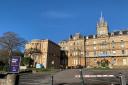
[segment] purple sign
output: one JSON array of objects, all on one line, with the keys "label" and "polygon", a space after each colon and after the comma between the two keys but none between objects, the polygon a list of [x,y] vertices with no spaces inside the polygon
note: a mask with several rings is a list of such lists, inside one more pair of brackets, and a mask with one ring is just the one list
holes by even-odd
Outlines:
[{"label": "purple sign", "polygon": [[19,56],[15,57],[12,57],[10,60],[10,64],[9,73],[19,73],[20,65],[20,61],[21,57]]}]

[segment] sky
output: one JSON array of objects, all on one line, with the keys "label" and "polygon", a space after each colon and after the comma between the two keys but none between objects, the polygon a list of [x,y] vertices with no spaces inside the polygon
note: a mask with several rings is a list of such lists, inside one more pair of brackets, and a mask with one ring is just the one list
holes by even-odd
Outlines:
[{"label": "sky", "polygon": [[96,24],[100,17],[102,11],[103,16],[108,23],[109,27],[109,32],[111,32],[117,30],[123,30],[128,28],[128,0],[0,0],[0,36],[4,33],[9,31],[17,33],[19,36],[29,41],[33,39],[49,39],[57,43],[62,40],[68,39],[71,34],[78,33],[78,32],[84,35],[96,34]]}]

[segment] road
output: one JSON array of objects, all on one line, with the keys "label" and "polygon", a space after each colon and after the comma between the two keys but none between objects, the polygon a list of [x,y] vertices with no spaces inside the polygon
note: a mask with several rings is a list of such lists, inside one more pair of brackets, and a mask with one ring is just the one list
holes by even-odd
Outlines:
[{"label": "road", "polygon": [[[81,85],[80,82],[81,82],[80,78],[74,78],[76,77],[74,76],[79,74],[79,69],[74,69],[70,70],[66,70],[59,72],[54,75],[54,85]],[[42,73],[34,74],[30,73],[26,73],[24,74],[20,74],[20,76],[19,85],[51,85],[50,76],[49,74]],[[115,78],[109,78],[105,77],[103,78],[84,78],[85,83],[88,85],[106,85],[119,84],[120,82],[119,78],[113,77]],[[118,75],[119,72],[123,73],[126,77],[127,82],[128,82],[128,78],[127,73],[128,75],[128,70],[83,70],[83,75],[98,75],[98,74],[102,75],[106,74],[104,75]]]}]

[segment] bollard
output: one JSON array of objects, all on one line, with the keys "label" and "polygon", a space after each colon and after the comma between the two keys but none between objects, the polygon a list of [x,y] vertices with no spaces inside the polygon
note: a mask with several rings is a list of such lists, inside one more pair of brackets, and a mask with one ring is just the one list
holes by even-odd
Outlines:
[{"label": "bollard", "polygon": [[119,73],[119,76],[121,85],[126,85],[126,81],[125,76],[121,73]]},{"label": "bollard", "polygon": [[78,70],[80,71],[80,75],[81,85],[84,85],[84,81],[83,76],[82,69]]},{"label": "bollard", "polygon": [[53,85],[53,74],[51,77],[51,85]]},{"label": "bollard", "polygon": [[[7,77],[6,81],[6,85],[16,85],[16,79],[17,81],[16,77],[17,79],[17,74],[8,74]],[[17,85],[18,85],[18,84],[17,83]]]}]

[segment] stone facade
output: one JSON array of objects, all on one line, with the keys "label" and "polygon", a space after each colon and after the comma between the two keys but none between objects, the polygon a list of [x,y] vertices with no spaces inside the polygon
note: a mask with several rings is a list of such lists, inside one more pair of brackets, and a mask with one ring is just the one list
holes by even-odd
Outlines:
[{"label": "stone facade", "polygon": [[28,55],[24,55],[28,57],[28,56],[34,59],[34,62],[38,64],[44,64],[42,65],[46,68],[55,67],[53,68],[58,68],[60,63],[60,49],[59,45],[58,45],[55,43],[49,40],[32,40],[32,41],[27,44],[26,43],[25,50],[27,50],[33,48],[34,48],[40,51],[40,52],[34,53],[30,56]]},{"label": "stone facade", "polygon": [[126,30],[111,32],[109,34],[108,26],[107,22],[106,22],[102,16],[101,16],[99,21],[98,22],[96,27],[97,29],[97,34],[93,35],[83,36],[78,33],[77,32],[74,36],[70,36],[70,39],[63,41],[62,41],[58,44],[61,46],[61,50],[66,51],[67,51],[68,61],[67,67],[68,66],[75,66],[80,65],[88,67],[96,67],[98,66],[98,62],[100,62],[104,59],[108,60],[109,64],[110,67],[123,66],[128,66],[128,31]]},{"label": "stone facade", "polygon": [[[89,65],[93,65],[92,62],[91,63],[90,61],[96,61],[95,62],[95,65],[97,60],[98,62],[99,58],[101,58],[99,59],[105,58],[109,60],[109,62],[113,65],[128,65],[127,54],[128,56],[128,49],[127,51],[128,45],[128,35],[127,33],[128,31],[117,31],[119,32],[115,32],[108,35],[110,36],[103,37],[91,38],[91,37],[88,39],[86,39],[86,56],[88,60],[87,61],[90,62],[89,64],[87,65],[91,64]],[[89,61],[89,60],[90,57],[95,58],[92,60],[92,59]]]},{"label": "stone facade", "polygon": [[71,35],[68,41],[62,41],[58,44],[61,46],[61,50],[66,51],[67,51],[67,54],[66,54],[68,58],[67,61],[69,63],[65,63],[68,64],[66,65],[70,67],[79,65],[84,66],[85,66],[85,41],[84,36],[80,35],[80,33],[77,33],[73,36]]}]

